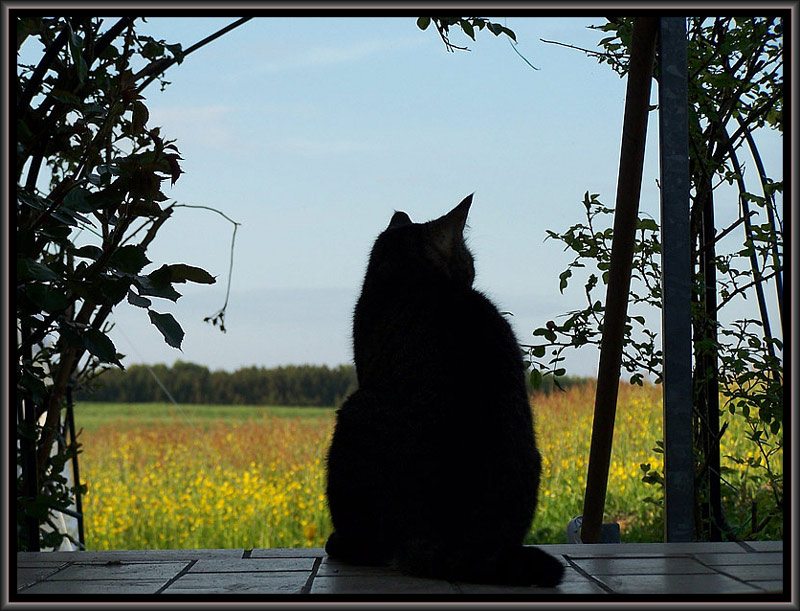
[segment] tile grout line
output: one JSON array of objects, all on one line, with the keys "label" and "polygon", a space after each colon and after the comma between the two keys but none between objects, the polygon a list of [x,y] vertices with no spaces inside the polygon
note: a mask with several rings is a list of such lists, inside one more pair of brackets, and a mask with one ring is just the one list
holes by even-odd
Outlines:
[{"label": "tile grout line", "polygon": [[580,574],[591,582],[597,585],[607,593],[610,594],[615,594],[614,590],[609,586],[586,571],[576,563],[572,559],[568,554],[563,554],[563,558],[567,561],[569,565],[573,568]]},{"label": "tile grout line", "polygon": [[747,552],[749,553],[756,552],[756,550],[750,546],[745,542],[737,539],[737,540],[733,541],[736,543],[741,547]]},{"label": "tile grout line", "polygon": [[167,588],[173,584],[180,578],[189,572],[192,567],[198,562],[197,557],[188,563],[180,572],[169,580],[161,587],[154,593],[155,595],[162,594]]},{"label": "tile grout line", "polygon": [[303,587],[301,589],[300,594],[305,595],[310,594],[313,583],[316,576],[321,565],[322,559],[321,557],[315,557],[311,572]]},{"label": "tile grout line", "polygon": [[[764,591],[767,589],[752,584],[747,581],[718,568],[717,566],[708,564],[692,555],[692,559],[702,565],[718,574],[723,575],[745,585]],[[729,566],[727,565],[720,565],[723,566]]]},{"label": "tile grout line", "polygon": [[21,593],[30,588],[34,586],[47,581],[53,576],[54,576],[73,565],[74,563],[70,561],[66,561],[55,571],[43,577],[35,579],[33,583],[28,584],[16,590],[16,593]]}]

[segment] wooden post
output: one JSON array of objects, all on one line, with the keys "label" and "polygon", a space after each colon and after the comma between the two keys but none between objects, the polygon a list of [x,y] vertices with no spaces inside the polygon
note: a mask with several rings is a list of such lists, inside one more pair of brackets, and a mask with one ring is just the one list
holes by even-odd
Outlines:
[{"label": "wooden post", "polygon": [[634,20],[631,54],[628,77],[614,220],[612,248],[598,370],[598,377],[591,444],[581,531],[581,540],[585,543],[597,543],[600,537],[612,446],[624,330],[626,319],[635,233],[637,223],[650,95],[658,21],[657,17],[638,17]]}]

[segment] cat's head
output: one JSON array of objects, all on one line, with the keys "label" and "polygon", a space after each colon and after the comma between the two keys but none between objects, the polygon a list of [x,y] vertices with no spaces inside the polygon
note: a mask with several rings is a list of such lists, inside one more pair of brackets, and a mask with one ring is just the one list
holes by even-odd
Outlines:
[{"label": "cat's head", "polygon": [[441,280],[450,280],[462,285],[471,286],[474,279],[474,269],[473,258],[464,241],[463,233],[473,196],[470,194],[448,213],[436,219],[423,223],[414,223],[406,213],[401,211],[395,212],[388,226],[377,239],[371,255],[368,271],[379,275],[385,280],[392,280],[405,284]]}]

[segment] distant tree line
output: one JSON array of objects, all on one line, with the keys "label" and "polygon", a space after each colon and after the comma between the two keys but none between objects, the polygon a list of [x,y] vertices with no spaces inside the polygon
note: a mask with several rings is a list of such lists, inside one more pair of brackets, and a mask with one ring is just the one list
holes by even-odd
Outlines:
[{"label": "distant tree line", "polygon": [[357,385],[354,366],[342,365],[332,368],[326,366],[292,365],[268,369],[254,366],[240,369],[230,373],[224,370],[210,371],[207,367],[177,360],[172,367],[161,364],[151,365],[130,365],[124,371],[112,367],[97,378],[93,388],[76,393],[75,400],[82,401],[126,402],[166,402],[168,398],[156,379],[160,381],[177,403],[192,404],[229,404],[307,406],[338,406]]}]

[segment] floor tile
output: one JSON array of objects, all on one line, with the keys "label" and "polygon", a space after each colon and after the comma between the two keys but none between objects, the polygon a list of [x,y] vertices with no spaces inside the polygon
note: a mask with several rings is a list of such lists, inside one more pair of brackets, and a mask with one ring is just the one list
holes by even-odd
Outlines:
[{"label": "floor tile", "polygon": [[754,581],[748,581],[748,584],[761,588],[770,593],[782,593],[784,589],[783,580],[769,580],[767,581],[758,580]]},{"label": "floor tile", "polygon": [[693,557],[700,561],[710,565],[716,566],[758,564],[782,564],[784,556],[782,552],[759,552],[755,556],[751,553],[707,553],[693,554]]},{"label": "floor tile", "polygon": [[746,581],[761,580],[778,580],[783,578],[783,565],[760,565],[731,565],[719,567],[720,571],[732,576]]},{"label": "floor tile", "polygon": [[244,549],[183,549],[181,550],[122,550],[100,551],[48,552],[18,552],[18,559],[21,553],[27,562],[41,560],[71,562],[103,562],[119,560],[132,562],[137,561],[141,562],[190,560],[202,557],[209,558],[242,558]]},{"label": "floor tile", "polygon": [[500,596],[528,597],[533,598],[544,596],[553,596],[569,594],[607,594],[599,585],[585,579],[578,581],[564,581],[555,588],[523,587],[514,587],[479,584],[470,584],[458,583],[458,588],[463,594],[472,595],[494,594]]},{"label": "floor tile", "polygon": [[321,563],[318,571],[317,576],[368,575],[377,575],[386,576],[397,575],[398,572],[388,567],[356,565],[349,564],[325,558]]},{"label": "floor tile", "polygon": [[17,590],[53,575],[65,564],[63,563],[51,563],[50,566],[22,567],[17,567]]},{"label": "floor tile", "polygon": [[747,541],[746,544],[755,550],[760,552],[781,551],[783,550],[783,541]]},{"label": "floor tile", "polygon": [[682,595],[703,594],[753,593],[759,591],[753,587],[729,577],[719,574],[696,574],[692,575],[680,574],[644,575],[609,575],[597,576],[600,580],[609,586],[615,593],[624,594],[647,594],[658,595],[678,593]]},{"label": "floor tile", "polygon": [[68,581],[73,580],[86,581],[96,579],[125,581],[130,580],[142,581],[153,580],[161,580],[165,582],[174,577],[187,566],[188,562],[135,563],[122,562],[121,564],[73,564],[51,577],[51,581]]},{"label": "floor tile", "polygon": [[713,573],[715,571],[687,556],[682,557],[648,557],[632,558],[620,557],[598,558],[573,558],[574,563],[591,575],[628,575]]},{"label": "floor tile", "polygon": [[186,573],[164,590],[165,594],[299,594],[307,581],[310,574],[305,572],[291,572],[214,573]]},{"label": "floor tile", "polygon": [[251,551],[250,558],[299,557],[325,557],[324,549],[320,548],[256,548]]},{"label": "floor tile", "polygon": [[139,594],[154,594],[166,583],[161,580],[92,580],[52,581],[48,580],[34,585],[20,592],[20,596],[30,594],[50,594],[67,596],[84,594],[89,595],[114,595]]},{"label": "floor tile", "polygon": [[239,572],[286,571],[302,570],[310,573],[316,560],[315,558],[300,558],[287,556],[282,558],[257,558],[235,559],[200,559],[190,568],[189,573],[211,572],[216,573]]},{"label": "floor tile", "polygon": [[449,582],[438,580],[408,577],[403,577],[399,579],[395,576],[344,575],[335,577],[318,577],[314,579],[311,590],[311,594],[363,594],[367,595],[376,594],[457,594],[458,592]]}]

